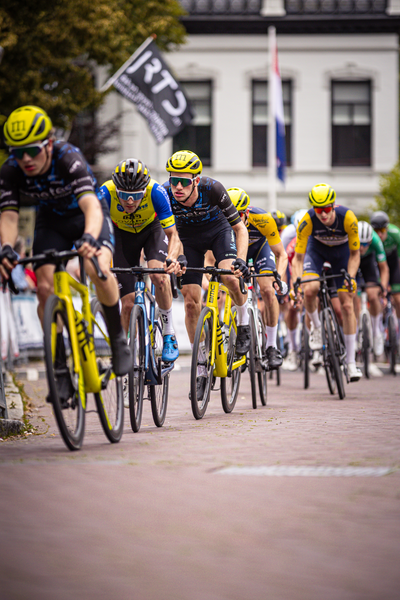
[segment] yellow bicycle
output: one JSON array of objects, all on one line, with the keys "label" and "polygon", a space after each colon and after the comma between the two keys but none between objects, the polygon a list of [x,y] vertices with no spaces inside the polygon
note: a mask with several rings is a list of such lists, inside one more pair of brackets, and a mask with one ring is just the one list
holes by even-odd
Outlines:
[{"label": "yellow bicycle", "polygon": [[[122,380],[113,373],[110,342],[102,306],[97,298],[89,299],[89,291],[83,266],[83,261],[80,257],[81,282],[77,282],[66,270],[65,263],[79,254],[75,251],[62,251],[48,250],[42,254],[18,261],[21,263],[45,261],[55,265],[54,282],[54,294],[49,297],[45,306],[43,321],[45,359],[49,392],[48,400],[52,403],[59,430],[65,443],[70,450],[77,450],[81,448],[85,430],[85,417],[88,393],[94,394],[98,414],[105,434],[110,442],[118,442],[123,434],[124,414]],[[81,311],[76,310],[73,303],[72,288],[79,293],[82,303]],[[100,278],[104,278],[97,261],[92,259]]]},{"label": "yellow bicycle", "polygon": [[[193,416],[197,419],[201,419],[205,414],[210,397],[211,390],[215,390],[216,378],[220,377],[220,384],[221,400],[223,408],[226,413],[232,412],[237,400],[239,390],[242,368],[246,363],[246,356],[236,357],[236,340],[237,334],[236,311],[232,309],[232,302],[227,289],[220,281],[221,275],[232,275],[231,271],[210,266],[206,267],[187,267],[187,271],[195,271],[211,275],[207,296],[206,306],[203,307],[197,324],[192,353],[190,394]],[[200,373],[206,373],[206,383],[202,397],[197,397],[197,379]],[[219,292],[226,292],[223,319],[219,319],[218,300]],[[244,285],[241,279],[241,292],[245,293]]]}]

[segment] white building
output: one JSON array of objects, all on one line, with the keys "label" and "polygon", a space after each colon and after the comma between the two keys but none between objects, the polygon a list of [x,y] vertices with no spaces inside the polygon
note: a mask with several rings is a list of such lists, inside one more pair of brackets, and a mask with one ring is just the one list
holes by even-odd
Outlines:
[{"label": "white building", "polygon": [[278,208],[288,214],[307,205],[308,192],[315,183],[325,181],[335,188],[339,202],[358,212],[369,210],[378,191],[380,174],[390,171],[398,159],[399,137],[399,62],[400,0],[244,0],[180,0],[190,15],[182,19],[188,31],[188,44],[164,57],[191,98],[196,114],[195,121],[175,138],[157,146],[145,122],[133,106],[116,92],[111,93],[101,111],[101,118],[105,120],[122,113],[118,152],[103,156],[98,166],[106,179],[119,161],[130,156],[141,158],[160,182],[166,181],[165,161],[174,150],[186,148],[197,152],[203,161],[204,171],[219,180],[227,187],[241,186],[250,194],[252,204],[268,209],[268,173],[266,168],[268,47],[268,26],[275,25],[283,89],[288,163],[285,185],[278,185]]}]

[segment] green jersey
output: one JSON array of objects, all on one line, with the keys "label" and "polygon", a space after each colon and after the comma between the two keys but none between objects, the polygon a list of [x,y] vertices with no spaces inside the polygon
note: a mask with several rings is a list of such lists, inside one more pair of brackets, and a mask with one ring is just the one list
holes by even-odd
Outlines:
[{"label": "green jersey", "polygon": [[388,224],[388,231],[386,240],[383,243],[384,248],[387,256],[397,250],[397,254],[400,258],[400,229],[396,226],[392,224]]},{"label": "green jersey", "polygon": [[372,240],[367,250],[362,258],[374,253],[377,262],[380,263],[386,261],[386,255],[383,243],[377,233],[374,230]]}]

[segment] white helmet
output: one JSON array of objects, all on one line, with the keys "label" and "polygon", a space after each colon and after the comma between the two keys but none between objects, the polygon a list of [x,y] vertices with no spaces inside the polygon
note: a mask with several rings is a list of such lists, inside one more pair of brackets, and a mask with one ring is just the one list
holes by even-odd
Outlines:
[{"label": "white helmet", "polygon": [[297,230],[297,227],[299,223],[308,211],[306,210],[308,209],[300,209],[296,211],[293,216],[293,224]]},{"label": "white helmet", "polygon": [[358,224],[358,230],[360,241],[360,243],[367,244],[365,243],[370,243],[372,240],[373,234],[373,230],[371,225],[367,222],[363,221],[359,221]]}]

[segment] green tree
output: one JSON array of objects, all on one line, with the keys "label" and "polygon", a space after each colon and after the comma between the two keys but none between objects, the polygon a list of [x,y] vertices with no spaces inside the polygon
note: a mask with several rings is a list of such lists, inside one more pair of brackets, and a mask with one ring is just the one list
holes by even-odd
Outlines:
[{"label": "green tree", "polygon": [[5,50],[0,66],[0,114],[7,115],[20,105],[35,104],[47,110],[56,127],[69,130],[74,116],[87,108],[96,109],[105,97],[96,88],[94,65],[108,66],[110,75],[121,66],[146,38],[153,34],[157,35],[157,44],[161,50],[168,51],[185,41],[185,30],[178,18],[185,13],[177,0],[66,0],[8,0],[2,0],[0,7],[0,44]]},{"label": "green tree", "polygon": [[400,227],[400,162],[398,162],[388,175],[382,175],[380,179],[380,194],[375,197],[376,203],[374,210],[383,210],[388,214],[392,223]]}]

